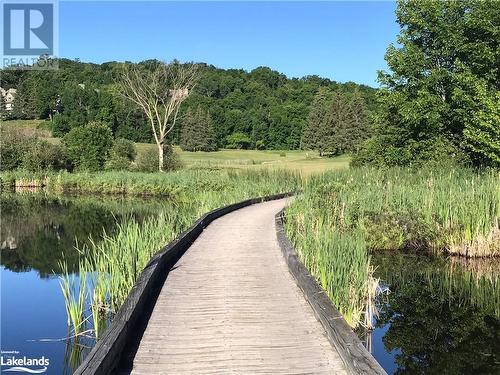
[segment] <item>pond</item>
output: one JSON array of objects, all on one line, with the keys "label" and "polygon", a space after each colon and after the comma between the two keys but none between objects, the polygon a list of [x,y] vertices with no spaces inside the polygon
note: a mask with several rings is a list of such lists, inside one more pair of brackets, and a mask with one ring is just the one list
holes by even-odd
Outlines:
[{"label": "pond", "polygon": [[60,260],[67,263],[69,271],[74,272],[78,267],[79,254],[75,247],[76,241],[81,245],[88,241],[89,236],[97,240],[102,236],[104,230],[111,234],[118,223],[126,217],[141,220],[151,215],[156,215],[170,204],[159,200],[126,199],[122,198],[49,196],[38,194],[9,194],[1,193],[0,197],[1,211],[0,261],[1,299],[1,348],[4,361],[9,357],[39,359],[43,357],[49,361],[48,374],[71,374],[94,344],[94,339],[81,340],[76,344],[74,340],[65,340],[68,336],[67,320],[64,301],[58,278],[61,272]]},{"label": "pond", "polygon": [[379,314],[375,321],[375,329],[369,334],[362,334],[365,344],[385,370],[390,374],[500,374],[500,290],[499,286],[500,260],[467,260],[456,258],[432,257],[412,254],[391,253],[373,254],[373,262],[376,268],[375,276],[381,280],[382,289],[387,291],[378,295],[377,306]]}]

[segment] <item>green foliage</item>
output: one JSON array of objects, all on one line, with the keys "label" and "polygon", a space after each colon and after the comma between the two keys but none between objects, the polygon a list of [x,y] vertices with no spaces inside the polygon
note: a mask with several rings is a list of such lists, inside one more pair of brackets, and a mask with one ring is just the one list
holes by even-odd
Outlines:
[{"label": "green foliage", "polygon": [[182,123],[181,135],[179,144],[183,151],[216,151],[217,147],[213,130],[213,125],[209,113],[204,111],[200,106],[195,112],[188,110]]},{"label": "green foliage", "polygon": [[306,149],[317,150],[321,155],[325,154],[333,154],[352,153],[358,150],[362,142],[367,139],[369,132],[369,123],[364,101],[359,92],[356,89],[353,94],[349,96],[339,91],[334,93],[325,88],[320,88],[311,106],[306,126],[304,128],[302,136],[302,148]]},{"label": "green foliage", "polygon": [[29,171],[38,172],[46,170],[59,170],[67,168],[67,159],[61,146],[49,143],[49,142],[35,138],[31,138],[26,144],[23,153],[21,167]]},{"label": "green foliage", "polygon": [[[189,111],[194,114],[200,109],[205,113],[210,113],[215,143],[218,148],[226,146],[226,137],[236,133],[244,133],[250,140],[249,148],[268,149],[299,149],[302,132],[313,98],[319,87],[327,87],[348,94],[358,88],[370,111],[375,108],[375,89],[352,83],[342,84],[315,76],[289,79],[284,75],[265,67],[259,67],[250,72],[236,69],[220,69],[200,63],[200,80],[184,104],[179,115],[179,128],[170,133],[168,142],[180,143],[184,120],[190,121],[185,115]],[[124,63],[112,62],[98,65],[60,58],[58,71],[2,71],[0,82],[1,87],[14,87],[19,91],[15,101],[13,117],[21,119],[48,118],[53,115],[54,136],[62,136],[75,127],[83,126],[89,122],[98,121],[108,125],[116,138],[124,138],[139,142],[152,142],[152,133],[148,121],[140,111],[124,102],[117,93],[116,82]],[[152,60],[139,63],[142,68],[149,69],[158,62]]]},{"label": "green foliage", "polygon": [[142,172],[158,172],[158,150],[152,147],[148,147],[148,148],[138,153],[134,163],[132,166],[132,170]]},{"label": "green foliage", "polygon": [[68,122],[68,118],[64,116],[61,114],[55,114],[52,119],[52,134],[56,137],[61,137],[68,133],[70,129],[70,126]]},{"label": "green foliage", "polygon": [[322,87],[317,92],[311,105],[311,108],[308,116],[306,125],[304,127],[301,142],[301,148],[308,150],[318,150],[322,155],[324,149],[322,137],[322,133],[325,129],[326,117],[328,110],[328,104],[331,100],[332,94],[330,90]]},{"label": "green foliage", "polygon": [[24,152],[26,148],[26,137],[10,129],[6,129],[3,127],[1,128],[0,147],[0,170],[4,171],[13,170],[21,166]]},{"label": "green foliage", "polygon": [[488,165],[500,167],[500,91],[496,91],[494,95],[487,92],[485,86],[478,84],[477,97],[476,95],[478,109],[466,120],[464,132],[464,143],[467,150],[473,155],[473,159],[480,165]]},{"label": "green foliage", "polygon": [[[158,151],[157,147],[148,147],[148,148],[138,153],[135,161],[132,167],[132,170],[143,172],[158,172]],[[164,150],[164,160],[163,171],[172,171],[180,169],[182,166],[179,156],[175,151],[172,146],[167,144],[163,146]]]},{"label": "green foliage", "polygon": [[230,135],[226,137],[226,147],[230,149],[246,149],[250,148],[251,144],[251,139],[246,134],[239,132]]},{"label": "green foliage", "polygon": [[133,161],[137,154],[134,143],[132,141],[125,139],[119,138],[114,140],[111,150],[110,154],[125,158],[129,160],[129,161]]},{"label": "green foliage", "polygon": [[105,164],[105,170],[128,170],[136,155],[136,151],[135,146],[133,142],[126,139],[119,138],[114,140],[109,156]]},{"label": "green foliage", "polygon": [[167,144],[163,146],[163,158],[164,156],[163,165],[163,170],[166,171],[172,171],[180,169],[182,166],[179,155],[178,155],[170,144]]},{"label": "green foliage", "polygon": [[421,164],[428,160],[441,162],[446,159],[456,162],[472,162],[477,165],[497,165],[499,150],[497,98],[499,87],[498,71],[500,30],[498,23],[500,16],[500,4],[496,1],[466,1],[452,2],[424,1],[420,2],[404,0],[398,3],[397,18],[402,30],[397,40],[401,47],[390,46],[385,56],[391,73],[381,72],[379,78],[383,88],[379,93],[380,106],[374,131],[374,139],[367,142],[357,162],[391,165]]},{"label": "green foliage", "polygon": [[77,170],[84,170],[95,171],[102,170],[111,148],[113,144],[113,140],[111,130],[105,125],[96,122],[92,122],[85,126],[73,128],[63,139],[63,144],[66,150],[67,155]]}]

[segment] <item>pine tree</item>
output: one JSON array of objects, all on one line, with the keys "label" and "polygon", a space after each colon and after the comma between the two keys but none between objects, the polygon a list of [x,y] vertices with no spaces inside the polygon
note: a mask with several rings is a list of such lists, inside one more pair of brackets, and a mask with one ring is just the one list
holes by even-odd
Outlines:
[{"label": "pine tree", "polygon": [[348,102],[343,104],[347,106],[345,116],[347,117],[341,122],[336,142],[337,142],[339,151],[345,153],[353,153],[358,151],[362,144],[370,135],[369,121],[365,106],[364,100],[358,90],[355,90],[352,96]]},{"label": "pine tree", "polygon": [[351,115],[349,103],[345,95],[339,92],[336,92],[330,104],[326,118],[324,131],[320,135],[324,150],[327,154],[340,154],[346,152],[349,137],[352,126],[353,119]]},{"label": "pine tree", "polygon": [[325,141],[322,137],[326,132],[326,123],[325,123],[328,111],[328,107],[331,96],[331,92],[326,88],[320,87],[313,100],[307,120],[303,130],[301,142],[301,148],[304,149],[315,150],[319,151],[321,156],[323,154],[325,146]]},{"label": "pine tree", "polygon": [[198,107],[195,113],[189,109],[183,122],[181,132],[180,146],[185,151],[215,151],[217,148],[211,119],[209,113],[204,111],[201,107]]}]

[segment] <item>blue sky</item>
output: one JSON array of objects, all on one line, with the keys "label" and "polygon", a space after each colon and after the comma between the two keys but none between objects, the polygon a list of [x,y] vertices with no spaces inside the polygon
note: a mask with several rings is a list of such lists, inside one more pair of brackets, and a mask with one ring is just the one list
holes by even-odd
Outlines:
[{"label": "blue sky", "polygon": [[386,68],[384,53],[389,44],[395,42],[398,26],[395,21],[395,4],[391,2],[272,2],[138,2],[125,1],[103,2],[89,2],[61,1],[59,7],[60,14],[59,49],[61,56],[99,63],[107,61],[137,61],[153,58],[169,61],[176,58],[182,61],[206,62],[222,68],[241,68],[250,70],[258,66],[268,66],[291,77],[298,77],[315,74],[342,82],[351,81],[376,86],[376,70]]}]

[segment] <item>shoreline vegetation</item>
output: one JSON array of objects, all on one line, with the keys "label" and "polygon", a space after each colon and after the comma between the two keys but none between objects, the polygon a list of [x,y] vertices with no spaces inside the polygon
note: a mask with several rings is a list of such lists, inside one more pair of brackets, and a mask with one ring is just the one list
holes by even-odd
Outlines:
[{"label": "shoreline vegetation", "polygon": [[[286,231],[302,260],[352,327],[370,328],[375,298],[379,289],[379,280],[375,279],[371,253],[385,250],[430,255],[458,255],[458,259],[477,258],[497,258],[500,254],[498,219],[500,207],[498,191],[499,173],[493,170],[480,172],[467,169],[427,170],[355,168],[303,177],[297,172],[270,169],[252,170],[184,170],[160,174],[125,172],[30,174],[26,172],[0,173],[2,188],[12,188],[13,179],[22,177],[29,181],[43,179],[46,191],[51,194],[120,194],[124,196],[151,195],[165,198],[175,204],[167,211],[148,218],[139,225],[132,217],[119,223],[113,234],[104,234],[103,239],[78,247],[81,257],[79,282],[70,271],[61,277],[68,311],[89,311],[96,331],[122,304],[142,269],[153,254],[189,226],[198,217],[214,208],[252,197],[290,191],[302,191],[287,210]],[[80,326],[91,318],[80,315],[80,320],[71,318],[71,326],[74,334],[84,331]],[[87,293],[78,292],[83,286]],[[81,310],[81,303],[88,307]]]},{"label": "shoreline vegetation", "polygon": [[497,258],[500,254],[500,239],[498,221],[500,207],[498,186],[499,174],[494,171],[478,172],[466,169],[453,169],[437,171],[394,169],[381,170],[359,168],[313,176],[304,183],[303,194],[294,201],[287,211],[286,231],[305,265],[316,278],[351,326],[356,327],[361,325],[369,328],[371,317],[366,311],[372,311],[373,297],[379,290],[371,260],[371,254],[385,250],[435,256],[457,256],[461,258]]},{"label": "shoreline vegetation", "polygon": [[[81,255],[78,282],[74,280],[75,275],[67,272],[60,277],[68,313],[69,328],[72,335],[76,335],[93,330],[96,340],[102,331],[102,327],[122,305],[141,272],[153,255],[191,225],[201,215],[216,208],[254,197],[270,195],[286,191],[297,191],[300,186],[299,174],[285,171],[266,171],[248,171],[198,172],[186,171],[155,176],[153,181],[160,186],[165,183],[168,188],[168,199],[180,205],[175,205],[139,223],[131,218],[120,222],[112,236],[105,233],[100,241],[91,241],[83,246],[77,247]],[[159,192],[167,191],[157,188]],[[93,187],[102,186],[96,183]],[[74,311],[82,312],[75,315]]]}]

